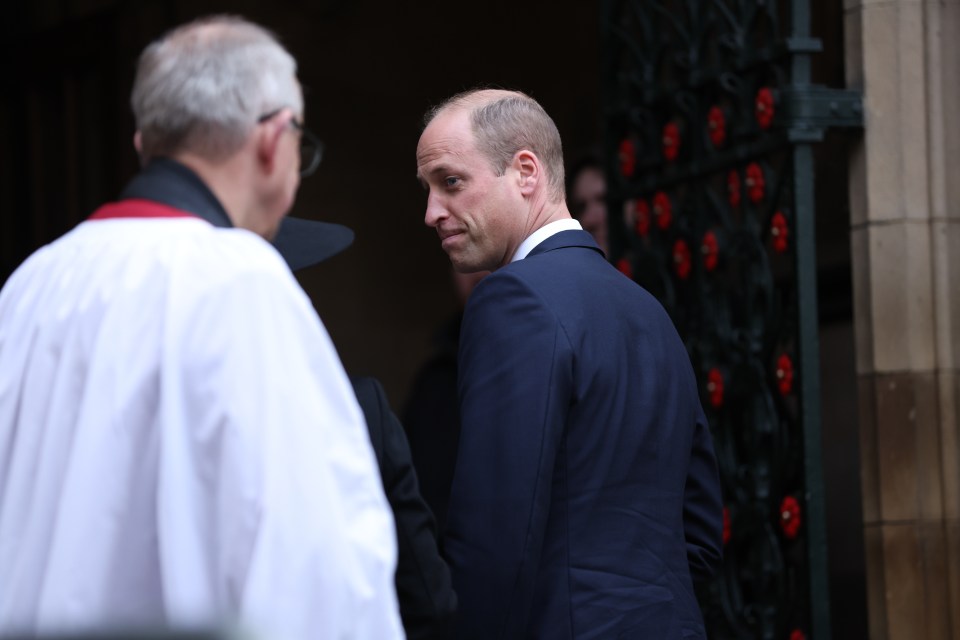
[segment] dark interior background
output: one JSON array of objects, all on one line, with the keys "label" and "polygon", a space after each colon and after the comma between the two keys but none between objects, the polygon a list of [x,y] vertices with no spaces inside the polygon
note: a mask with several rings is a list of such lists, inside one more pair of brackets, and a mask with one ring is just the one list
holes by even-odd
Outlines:
[{"label": "dark interior background", "polygon": [[293,214],[347,224],[358,234],[354,246],[340,257],[299,274],[351,372],[379,376],[396,406],[401,405],[415,369],[430,349],[430,334],[456,307],[446,259],[434,232],[422,223],[425,198],[415,176],[415,150],[424,110],[453,93],[481,84],[523,89],[536,97],[555,118],[571,151],[596,142],[600,134],[597,75],[597,10],[590,2],[489,3],[466,11],[441,2],[308,1],[239,2],[90,1],[17,3],[4,19],[1,69],[5,79],[0,107],[0,210],[4,211],[3,238],[0,242],[4,278],[31,250],[68,230],[101,202],[113,197],[138,167],[131,143],[133,124],[127,101],[137,55],[144,45],[172,25],[212,12],[236,12],[273,28],[299,61],[308,124],[327,144],[322,168],[302,184]]},{"label": "dark interior background", "polygon": [[[432,334],[456,309],[448,262],[433,231],[422,224],[425,196],[416,180],[414,155],[423,111],[453,93],[482,84],[521,89],[536,97],[557,122],[569,160],[602,141],[599,3],[582,0],[464,3],[405,0],[191,0],[25,0],[4,3],[0,34],[0,283],[32,251],[70,229],[101,203],[114,197],[137,169],[128,99],[137,55],[145,44],[168,28],[199,15],[222,11],[244,15],[273,29],[299,61],[308,125],[326,142],[326,155],[318,172],[303,183],[293,214],[342,223],[356,230],[356,244],[344,254],[299,274],[351,373],[376,375],[385,385],[394,408],[401,409],[417,367],[430,355]],[[849,223],[846,174],[846,137],[831,135],[818,151],[817,181],[825,475],[835,637],[866,637],[850,272]],[[824,41],[824,52],[815,59],[816,82],[843,87],[843,6],[832,0],[813,0],[813,33]]]}]

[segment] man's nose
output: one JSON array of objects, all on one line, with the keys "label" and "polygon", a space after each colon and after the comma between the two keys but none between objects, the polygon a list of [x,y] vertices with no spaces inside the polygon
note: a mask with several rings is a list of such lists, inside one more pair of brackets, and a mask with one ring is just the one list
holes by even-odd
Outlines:
[{"label": "man's nose", "polygon": [[431,227],[435,227],[448,215],[446,211],[435,194],[431,193],[428,198],[424,221],[427,226]]}]

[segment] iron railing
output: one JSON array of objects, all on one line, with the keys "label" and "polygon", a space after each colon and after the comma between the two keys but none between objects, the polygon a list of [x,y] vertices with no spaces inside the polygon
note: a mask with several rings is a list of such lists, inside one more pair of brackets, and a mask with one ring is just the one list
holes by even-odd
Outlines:
[{"label": "iron railing", "polygon": [[720,576],[699,594],[711,638],[827,639],[831,637],[820,432],[818,328],[814,220],[814,166],[812,147],[830,126],[861,126],[859,94],[810,85],[810,55],[819,50],[820,42],[810,36],[808,0],[605,0],[602,6],[603,85],[611,259],[627,274],[658,296],[671,315],[687,345],[701,385],[703,404],[711,423],[725,497],[724,566]]}]

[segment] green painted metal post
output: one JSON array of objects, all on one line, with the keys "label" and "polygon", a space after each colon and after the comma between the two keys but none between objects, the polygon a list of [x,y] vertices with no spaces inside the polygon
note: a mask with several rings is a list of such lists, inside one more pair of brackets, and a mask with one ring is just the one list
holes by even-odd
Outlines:
[{"label": "green painted metal post", "polygon": [[823,476],[820,400],[818,314],[816,273],[814,163],[811,144],[797,144],[793,151],[796,229],[796,249],[799,323],[800,415],[803,434],[807,524],[807,548],[811,610],[810,614],[812,637],[817,640],[827,640],[831,637],[825,504]]}]

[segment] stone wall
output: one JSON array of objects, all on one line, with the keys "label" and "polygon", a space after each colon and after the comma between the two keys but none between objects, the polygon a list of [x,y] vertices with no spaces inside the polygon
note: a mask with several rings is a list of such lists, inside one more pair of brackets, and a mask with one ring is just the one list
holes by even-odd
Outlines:
[{"label": "stone wall", "polygon": [[870,635],[872,639],[960,638],[960,443],[956,408],[960,354],[960,154],[957,119],[960,110],[960,4],[956,1],[846,0],[847,86],[862,89],[865,99],[865,136],[851,158],[851,215],[857,369],[859,384],[864,527],[866,549]]}]

